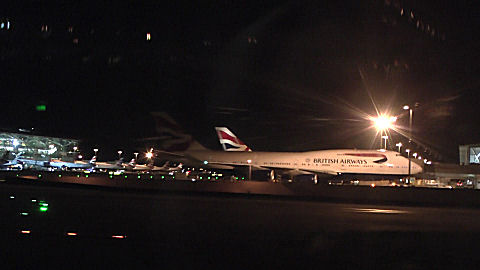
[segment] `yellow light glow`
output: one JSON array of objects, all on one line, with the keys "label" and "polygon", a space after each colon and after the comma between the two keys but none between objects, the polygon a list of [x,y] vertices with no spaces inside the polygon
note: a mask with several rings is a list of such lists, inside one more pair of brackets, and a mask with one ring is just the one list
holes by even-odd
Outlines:
[{"label": "yellow light glow", "polygon": [[378,131],[382,131],[385,130],[392,128],[394,122],[396,122],[397,118],[398,117],[392,117],[384,115],[379,115],[379,116],[375,118],[371,118],[371,120]]},{"label": "yellow light glow", "polygon": [[147,152],[146,155],[147,158],[150,159],[153,157],[153,153],[151,152]]}]

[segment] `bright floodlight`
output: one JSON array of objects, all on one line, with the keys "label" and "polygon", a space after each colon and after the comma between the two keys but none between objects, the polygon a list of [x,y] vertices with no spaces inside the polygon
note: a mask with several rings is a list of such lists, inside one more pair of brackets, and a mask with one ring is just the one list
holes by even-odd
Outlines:
[{"label": "bright floodlight", "polygon": [[249,159],[248,161],[247,159],[247,163],[249,163],[249,164],[253,161]]},{"label": "bright floodlight", "polygon": [[408,110],[411,108],[407,105],[404,105],[403,108],[404,110]]},{"label": "bright floodlight", "polygon": [[147,152],[146,154],[146,158],[151,159],[153,157],[153,153],[151,152]]},{"label": "bright floodlight", "polygon": [[374,124],[375,128],[380,131],[386,130],[391,128],[393,123],[396,122],[397,118],[398,117],[391,117],[383,115],[381,115],[376,118],[372,118],[371,120]]}]

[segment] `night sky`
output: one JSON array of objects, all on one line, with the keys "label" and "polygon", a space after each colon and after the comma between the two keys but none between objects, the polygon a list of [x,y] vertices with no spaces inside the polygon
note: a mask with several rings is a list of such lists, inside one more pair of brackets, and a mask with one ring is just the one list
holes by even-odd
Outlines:
[{"label": "night sky", "polygon": [[[66,4],[60,1],[24,1],[20,4],[7,4],[0,12],[2,22],[10,21],[13,28],[0,30],[0,72],[2,128],[34,127],[37,133],[82,139],[84,152],[96,146],[106,153],[100,159],[114,158],[119,148],[131,153],[143,145],[137,139],[155,135],[154,124],[149,111],[167,111],[203,144],[213,149],[220,149],[213,127],[217,125],[227,126],[255,151],[298,151],[337,148],[379,148],[380,142],[365,116],[377,114],[375,108],[399,117],[397,123],[406,135],[409,116],[402,109],[402,105],[419,103],[414,114],[414,150],[434,160],[458,162],[458,144],[480,143],[480,128],[477,110],[479,99],[479,44],[480,8],[466,1],[373,1],[217,1],[171,1],[134,1],[121,4],[103,1],[83,1],[77,4]],[[408,142],[405,137],[392,130],[390,150],[397,141]],[[34,110],[37,104],[47,104],[45,113]],[[151,33],[151,41],[146,40],[146,33]]]}]

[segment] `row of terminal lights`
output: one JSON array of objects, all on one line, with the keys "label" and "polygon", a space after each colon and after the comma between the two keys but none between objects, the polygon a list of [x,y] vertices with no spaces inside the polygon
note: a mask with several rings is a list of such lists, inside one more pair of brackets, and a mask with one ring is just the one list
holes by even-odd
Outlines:
[{"label": "row of terminal lights", "polygon": [[[109,178],[113,179],[114,175],[110,174],[109,173]],[[37,174],[38,178],[42,178],[42,174]],[[149,179],[153,179],[155,177],[152,175],[150,175]],[[165,179],[166,178],[164,174],[163,176],[162,174],[161,179]],[[79,174],[77,174],[76,177],[79,178],[82,176]],[[90,176],[87,174],[86,174],[83,176],[87,178]],[[141,179],[141,175],[137,175],[137,178],[140,179]],[[62,176],[62,174],[59,174],[58,177],[61,178]],[[128,175],[124,175],[124,178],[128,178]],[[172,176],[172,179],[175,179],[175,176]],[[21,175],[17,174],[16,176],[18,177]],[[211,177],[207,178],[210,179],[210,178]],[[218,179],[218,177],[215,178]],[[201,177],[200,178],[201,180]],[[238,177],[237,178],[238,180]]]},{"label": "row of terminal lights", "polygon": [[[235,176],[235,180],[245,180],[245,177],[240,177],[242,178],[236,177]],[[113,179],[114,175],[113,174],[109,174],[109,178],[112,179]],[[81,175],[77,173],[76,177],[80,179]],[[150,174],[149,178],[153,180],[154,176]],[[206,179],[210,180],[214,178],[212,177],[208,176],[210,177],[206,177]],[[38,178],[42,178],[42,174],[38,174]],[[137,175],[137,179],[141,179],[141,175]],[[162,174],[161,179],[165,179],[166,178],[164,174],[163,176]],[[90,176],[87,174],[86,174],[83,176],[87,178]],[[59,174],[58,177],[61,178],[63,174]],[[203,176],[199,177],[200,180],[203,180]],[[124,175],[124,178],[128,178],[128,175]],[[220,179],[218,178],[220,177],[215,177],[216,180]],[[175,176],[172,176],[172,179],[175,179]],[[18,174],[15,176],[19,177],[20,175]]]},{"label": "row of terminal lights", "polygon": [[[114,239],[126,239],[127,237],[127,235],[123,234],[116,234],[109,236]],[[23,229],[18,231],[20,232],[18,233],[25,235],[31,235],[32,233],[32,231],[28,229]],[[76,232],[70,231],[65,233],[65,236],[72,237],[78,236],[80,235]]]}]

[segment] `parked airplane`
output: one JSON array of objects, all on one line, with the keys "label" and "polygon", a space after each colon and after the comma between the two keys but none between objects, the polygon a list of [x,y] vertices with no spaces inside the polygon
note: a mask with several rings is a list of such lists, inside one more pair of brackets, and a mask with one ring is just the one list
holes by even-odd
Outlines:
[{"label": "parked airplane", "polygon": [[[171,154],[183,156],[193,160],[199,161],[214,168],[219,165],[232,168],[240,166],[263,170],[279,170],[292,176],[305,174],[322,175],[350,175],[354,177],[376,177],[382,178],[407,176],[409,171],[409,160],[398,152],[383,150],[368,150],[346,149],[325,150],[301,152],[272,152],[232,151],[215,151],[207,149],[194,140],[190,135],[186,134],[180,126],[170,117],[164,113],[153,113],[157,120],[157,130],[162,134],[162,143],[160,148]],[[412,159],[410,171],[412,175],[423,172],[422,164]],[[248,147],[237,142],[237,138],[231,133],[225,133],[231,137],[230,141],[234,141],[241,148],[247,149]],[[220,140],[225,140],[225,137],[220,137]]]},{"label": "parked airplane", "polygon": [[68,162],[60,160],[52,159],[49,163],[48,161],[48,166],[55,168],[64,169],[68,168],[69,169],[89,169],[94,167],[95,165],[96,160],[96,156],[93,156],[91,160],[88,162],[80,161]]},{"label": "parked airplane", "polygon": [[123,163],[123,158],[120,158],[120,159],[116,161],[106,162],[96,162],[94,163],[95,167],[95,169],[104,170],[123,170],[125,167]]},{"label": "parked airplane", "polygon": [[13,160],[8,160],[8,159],[10,152],[8,151],[6,151],[0,160],[0,169],[8,170],[12,169],[16,169],[19,170],[23,169],[23,163],[19,160],[20,156],[20,154],[17,154]]},{"label": "parked airplane", "polygon": [[169,165],[169,161],[166,161],[165,164],[160,167],[156,166],[154,166],[153,162],[152,162],[148,164],[136,164],[136,163],[135,159],[132,159],[126,166],[127,171],[128,170],[139,171],[149,171],[156,172],[154,171],[165,172],[172,172],[177,171],[182,169],[183,164],[179,163],[176,167],[170,167]]},{"label": "parked airplane", "polygon": [[22,164],[23,168],[35,167],[40,168],[45,168],[49,166],[49,162],[44,160],[39,160],[32,158],[26,158],[22,156],[23,154],[23,152],[21,152],[16,154],[17,161]]},{"label": "parked airplane", "polygon": [[160,167],[154,166],[150,168],[150,171],[170,172],[174,172],[177,171],[182,170],[183,166],[183,164],[181,163],[174,167],[170,167],[170,163],[171,162],[167,161]]}]

